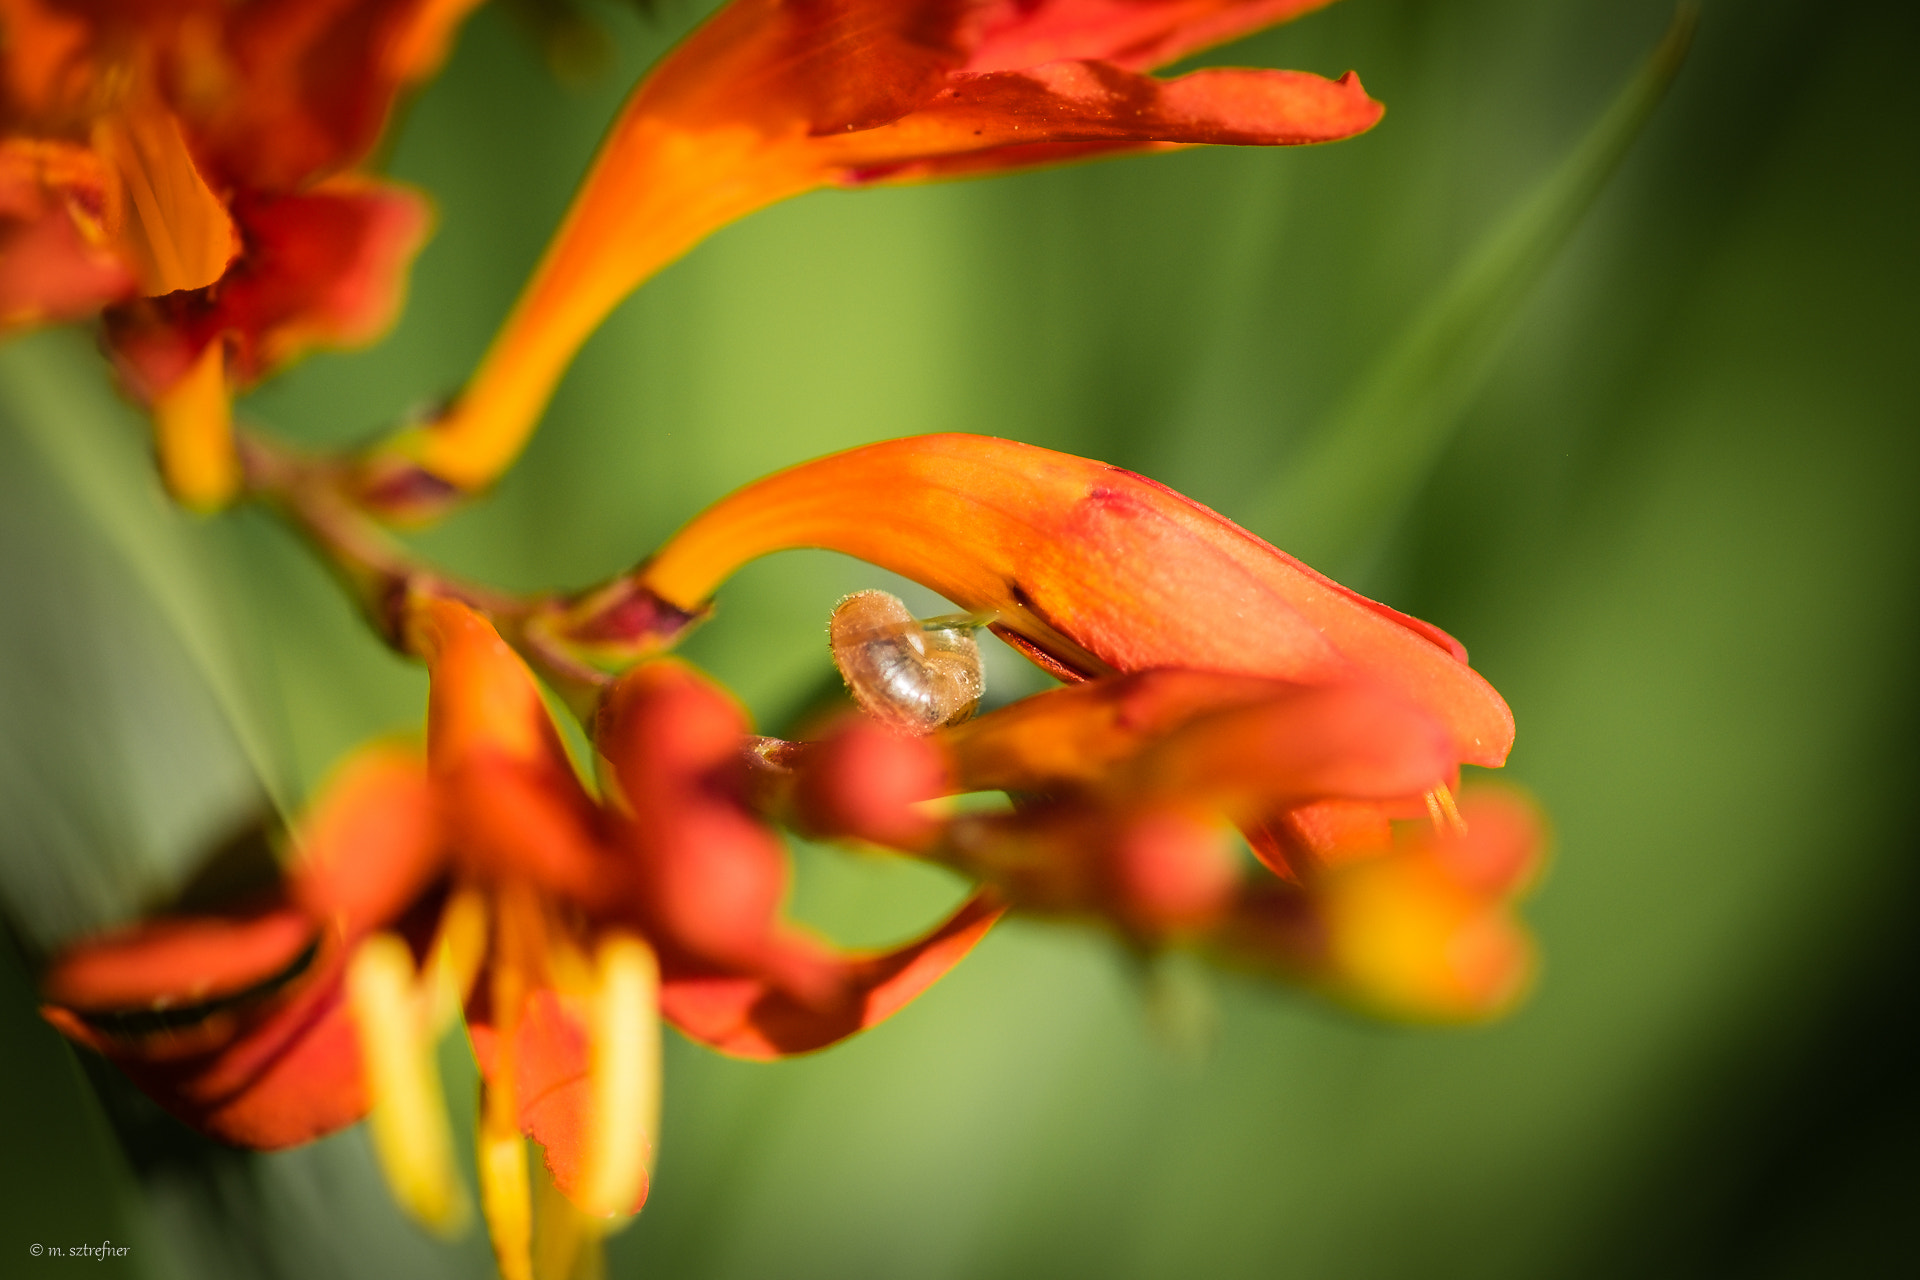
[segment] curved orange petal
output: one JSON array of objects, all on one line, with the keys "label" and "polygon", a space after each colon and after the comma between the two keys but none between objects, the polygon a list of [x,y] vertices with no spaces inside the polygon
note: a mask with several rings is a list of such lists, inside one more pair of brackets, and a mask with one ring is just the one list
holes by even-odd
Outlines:
[{"label": "curved orange petal", "polygon": [[1447,725],[1463,762],[1498,766],[1513,741],[1512,713],[1488,683],[1466,665],[1464,650],[1445,633],[1349,591],[1190,499],[1121,468],[1008,441],[969,435],[935,435],[880,443],[806,463],[746,486],[696,516],[638,571],[638,581],[671,605],[692,611],[740,564],[777,550],[811,546],[842,551],[915,579],[968,610],[996,613],[996,628],[1022,640],[1070,672],[1088,676],[1165,666],[1311,682],[1361,678],[1395,691]]}]

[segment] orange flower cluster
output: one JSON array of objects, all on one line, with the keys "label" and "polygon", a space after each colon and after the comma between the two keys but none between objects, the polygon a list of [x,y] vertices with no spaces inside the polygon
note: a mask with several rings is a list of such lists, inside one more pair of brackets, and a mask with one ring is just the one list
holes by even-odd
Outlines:
[{"label": "orange flower cluster", "polygon": [[[437,1008],[462,1007],[484,1079],[481,1188],[504,1275],[524,1276],[530,1212],[520,1134],[540,1142],[552,1180],[588,1221],[629,1211],[643,1198],[658,1109],[657,1019],[722,1052],[761,1059],[820,1048],[888,1017],[962,958],[1006,908],[1103,920],[1140,949],[1186,946],[1393,1016],[1457,1021],[1499,1013],[1525,984],[1532,951],[1509,911],[1537,863],[1542,836],[1529,806],[1505,792],[1453,793],[1461,763],[1501,764],[1512,737],[1507,707],[1444,634],[1344,590],[1199,505],[1118,468],[985,437],[935,436],[869,446],[769,477],[713,505],[615,588],[550,606],[543,641],[602,659],[626,645],[625,673],[605,685],[593,724],[598,786],[581,782],[525,663],[470,606],[428,594],[405,606],[408,641],[431,671],[427,760],[377,747],[348,767],[295,839],[295,863],[279,893],[221,916],[158,921],[75,948],[48,974],[49,1018],[110,1057],[190,1123],[233,1141],[268,1147],[303,1141],[373,1109],[375,1133],[398,1193],[427,1222],[453,1222],[460,1208],[429,1059]],[[905,717],[862,715],[805,744],[757,738],[727,695],[662,651],[701,615],[716,583],[751,557],[798,545],[847,550],[917,579],[970,608],[1069,684],[979,717],[916,734]],[[844,954],[779,918],[789,872],[770,822],[935,859],[981,882],[981,892],[918,939],[881,954]],[[905,639],[875,683],[843,661],[862,703],[916,696],[913,662],[927,647]],[[931,801],[978,791],[1006,793],[1012,811],[948,813]],[[1236,828],[1265,869],[1235,852]]]},{"label": "orange flower cluster", "polygon": [[[1097,921],[1143,952],[1181,946],[1396,1017],[1475,1020],[1506,1008],[1526,983],[1532,948],[1510,912],[1541,856],[1539,819],[1510,792],[1457,791],[1461,767],[1504,764],[1514,733],[1509,709],[1449,635],[1345,589],[1171,489],[1108,465],[982,436],[936,436],[872,445],[766,477],[713,504],[629,574],[577,595],[518,600],[412,569],[371,524],[486,486],[511,462],[576,348],[624,294],[722,223],[803,189],[992,172],[1101,154],[1210,143],[1294,144],[1353,136],[1380,118],[1355,78],[1216,69],[1158,81],[1146,70],[1317,5],[1318,0],[733,0],[661,63],[623,109],[553,245],[472,381],[443,418],[390,439],[350,467],[288,468],[262,448],[254,471],[304,476],[271,492],[360,589],[391,639],[430,670],[426,752],[375,744],[352,758],[292,834],[285,876],[263,895],[88,940],[55,957],[44,978],[49,1020],[115,1061],[175,1115],[225,1140],[264,1149],[302,1142],[366,1116],[395,1193],[423,1222],[451,1229],[466,1211],[434,1062],[436,1038],[461,1018],[483,1079],[478,1197],[505,1277],[530,1277],[536,1196],[522,1138],[532,1137],[567,1204],[542,1237],[563,1255],[645,1200],[658,1131],[660,1022],[725,1053],[761,1059],[818,1049],[885,1019],[946,973],[1008,909]],[[311,344],[365,337],[385,319],[424,220],[417,198],[349,171],[378,134],[395,94],[435,64],[465,0],[0,0],[5,29],[0,197],[0,310],[9,324],[100,313],[126,383],[153,403],[175,491],[210,504],[233,487],[228,394]],[[800,546],[838,550],[921,582],[967,612],[923,623],[877,592],[850,598],[834,618],[831,647],[861,711],[805,743],[756,737],[730,696],[666,653],[746,561]],[[980,887],[953,915],[893,950],[848,953],[786,921],[781,827],[880,845],[957,869]],[[974,629],[989,627],[1064,686],[970,719],[981,692]],[[570,758],[529,661],[583,707],[595,754],[589,770]],[[969,792],[1004,795],[998,810],[952,804]]]},{"label": "orange flower cluster", "polygon": [[5,0],[0,5],[0,325],[9,328],[104,313],[106,340],[129,390],[156,410],[164,462],[176,493],[197,506],[223,502],[239,483],[228,438],[228,397],[314,346],[359,344],[383,331],[397,308],[403,272],[427,231],[427,206],[407,189],[350,172],[377,140],[398,92],[438,66],[454,26],[478,0],[141,0]]}]

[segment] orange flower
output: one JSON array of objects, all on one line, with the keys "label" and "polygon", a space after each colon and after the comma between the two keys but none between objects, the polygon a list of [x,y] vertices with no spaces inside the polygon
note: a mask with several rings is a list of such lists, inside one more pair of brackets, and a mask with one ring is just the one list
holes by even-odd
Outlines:
[{"label": "orange flower", "polygon": [[396,308],[401,275],[426,230],[421,198],[397,186],[335,177],[372,147],[400,90],[437,66],[452,28],[476,0],[159,0],[135,5],[101,0],[0,0],[0,324],[8,327],[77,318],[111,307],[108,337],[130,389],[155,408],[168,478],[182,498],[202,506],[222,501],[236,483],[227,406],[230,395],[311,346],[364,342],[385,326]]},{"label": "orange flower", "polygon": [[1000,914],[990,897],[978,896],[928,935],[884,954],[841,954],[779,918],[788,872],[777,841],[738,799],[745,720],[724,694],[670,660],[645,665],[610,689],[597,731],[605,799],[596,801],[577,778],[528,670],[476,612],[450,601],[424,601],[410,612],[412,640],[432,672],[427,762],[391,747],[357,757],[304,826],[288,881],[268,900],[230,914],[161,921],[83,944],[56,960],[46,979],[47,1016],[66,1033],[109,1054],[166,1107],[219,1137],[257,1147],[300,1142],[371,1112],[375,1142],[400,1200],[429,1224],[452,1226],[463,1211],[430,1055],[438,1016],[461,1005],[486,1085],[480,1133],[480,1193],[504,1276],[528,1276],[531,1201],[520,1135],[540,1142],[553,1183],[589,1218],[632,1213],[644,1198],[658,1124],[658,1017],[722,1051],[762,1059],[821,1047],[886,1018],[957,962]]},{"label": "orange flower", "polygon": [[421,483],[409,466],[465,491],[488,485],[518,453],[575,351],[626,293],[714,230],[756,209],[811,189],[987,173],[1092,156],[1201,144],[1291,145],[1339,140],[1369,129],[1382,114],[1351,73],[1336,82],[1289,70],[1203,70],[1164,82],[1141,73],[1209,45],[1318,7],[1326,0],[733,0],[661,63],[636,90],[616,122],[548,253],[464,394],[443,419],[390,445],[374,462],[369,498],[399,511],[420,497]]},{"label": "orange flower", "polygon": [[549,625],[564,636],[599,626],[616,605],[641,623],[631,642],[642,649],[659,641],[645,627],[675,628],[700,615],[715,588],[744,562],[778,550],[806,546],[841,551],[914,579],[967,610],[993,615],[993,630],[1063,680],[1167,667],[1315,683],[1358,681],[1379,684],[1423,709],[1448,730],[1460,762],[1497,768],[1510,750],[1514,720],[1500,695],[1466,663],[1466,650],[1442,631],[1343,588],[1209,509],[1150,480],[1106,464],[987,436],[935,435],[878,443],[806,463],[747,485],[700,513],[613,591],[574,604],[580,615],[558,611]]}]

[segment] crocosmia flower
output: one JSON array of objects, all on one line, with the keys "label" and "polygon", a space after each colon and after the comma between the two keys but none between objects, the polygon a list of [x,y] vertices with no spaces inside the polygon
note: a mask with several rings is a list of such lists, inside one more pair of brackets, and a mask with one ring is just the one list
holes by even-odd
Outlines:
[{"label": "crocosmia flower", "polygon": [[293,868],[277,892],[217,914],[164,919],[91,941],[56,959],[46,978],[47,1016],[71,1036],[106,1053],[173,1113],[222,1139],[264,1149],[305,1141],[371,1113],[375,1143],[399,1198],[427,1223],[451,1228],[465,1212],[432,1060],[432,1039],[445,1018],[461,1009],[485,1084],[479,1151],[480,1198],[504,1276],[529,1276],[533,1199],[522,1134],[541,1144],[547,1174],[587,1221],[630,1215],[644,1201],[658,1127],[658,1021],[663,1015],[692,1038],[737,1056],[768,1058],[819,1048],[889,1017],[965,954],[1001,912],[992,894],[977,895],[925,936],[885,953],[843,953],[780,919],[788,871],[779,843],[746,803],[745,718],[725,693],[671,659],[647,663],[608,689],[599,720],[600,798],[578,779],[529,671],[483,618],[462,603],[427,599],[409,613],[411,640],[432,677],[426,759],[392,745],[365,750],[344,768],[295,837]]},{"label": "crocosmia flower", "polygon": [[362,343],[387,326],[397,305],[402,274],[427,229],[425,204],[405,188],[345,174],[374,145],[398,92],[438,66],[452,29],[474,0],[151,0],[3,0],[0,4],[0,325],[11,327],[108,313],[107,340],[129,389],[155,409],[167,478],[182,497],[201,506],[225,499],[237,481],[226,420],[229,396],[312,346]]},{"label": "crocosmia flower", "polygon": [[1292,70],[1211,69],[1161,81],[1144,73],[1157,66],[1320,6],[1325,0],[733,0],[663,61],[640,85],[617,119],[558,236],[474,378],[449,413],[428,428],[396,441],[374,467],[370,499],[403,508],[423,483],[398,465],[410,462],[441,483],[469,490],[489,484],[518,452],[572,355],[622,297],[713,230],[758,208],[811,189],[993,173],[1074,159],[1199,144],[1294,145],[1344,139],[1371,128],[1383,112],[1350,72],[1336,81]]}]

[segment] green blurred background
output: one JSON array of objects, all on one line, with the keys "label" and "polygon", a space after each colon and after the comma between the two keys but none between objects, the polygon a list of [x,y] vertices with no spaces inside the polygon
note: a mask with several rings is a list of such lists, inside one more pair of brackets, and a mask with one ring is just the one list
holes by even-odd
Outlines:
[{"label": "green blurred background", "polygon": [[[1612,183],[1502,332],[1380,401],[1382,360],[1578,143],[1662,35],[1666,0],[1351,0],[1207,60],[1360,73],[1390,114],[1363,140],[1310,151],[1207,150],[963,185],[809,196],[726,229],[628,303],[585,350],[521,467],[487,500],[421,541],[454,568],[523,588],[587,582],[637,559],[704,503],[769,468],[871,439],[940,429],[988,432],[1108,459],[1168,482],[1465,641],[1519,718],[1510,774],[1544,799],[1559,835],[1553,871],[1527,910],[1547,957],[1533,1000],[1498,1027],[1439,1031],[1373,1025],[1289,991],[1214,979],[1221,1032],[1204,1058],[1166,1050],[1143,1012],[1139,977],[1100,935],[1014,922],[893,1023],[815,1058],[758,1067],[670,1043],[663,1155],[651,1204],[609,1250],[613,1275],[689,1277],[1890,1275],[1920,1251],[1920,881],[1904,809],[1916,790],[1916,552],[1920,550],[1920,103],[1910,81],[1920,17],[1894,0],[1721,0],[1707,5],[1691,60]],[[480,1233],[448,1246],[420,1234],[389,1205],[358,1130],[272,1158],[232,1153],[191,1136],[36,1021],[27,965],[57,940],[160,902],[263,794],[294,805],[349,744],[419,723],[425,682],[377,647],[298,545],[254,512],[189,522],[157,497],[137,417],[114,397],[85,335],[56,332],[0,348],[0,883],[16,942],[0,958],[0,1236],[0,1274],[39,1274],[28,1244],[130,1244],[108,1267],[156,1277],[487,1276]],[[306,442],[356,440],[456,387],[538,251],[626,85],[705,9],[698,0],[658,0],[651,14],[593,9],[613,37],[612,67],[584,84],[557,81],[509,12],[481,11],[399,128],[389,168],[433,192],[442,218],[397,332],[371,352],[316,358],[251,398],[254,417]],[[829,673],[821,628],[838,593],[885,580],[851,561],[808,553],[742,573],[690,651],[775,725]],[[937,871],[803,848],[795,911],[852,943],[903,936],[959,892]],[[1425,459],[1401,485],[1368,488],[1364,450],[1327,475],[1357,533],[1302,519],[1288,480],[1355,404],[1402,414]],[[463,1049],[447,1045],[457,1109],[473,1090]],[[1002,655],[998,689],[1031,687]]]}]

